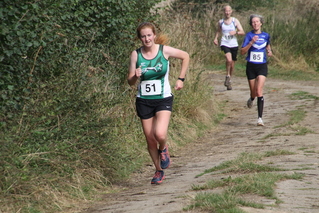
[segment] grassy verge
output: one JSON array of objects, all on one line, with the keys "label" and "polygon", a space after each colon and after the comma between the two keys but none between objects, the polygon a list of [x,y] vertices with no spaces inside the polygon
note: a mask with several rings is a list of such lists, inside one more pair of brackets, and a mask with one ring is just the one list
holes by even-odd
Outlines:
[{"label": "grassy verge", "polygon": [[[222,174],[226,177],[220,180],[212,179],[202,185],[193,185],[192,189],[200,192],[196,196],[192,204],[185,208],[185,210],[197,209],[206,210],[213,212],[231,212],[240,213],[244,212],[238,206],[244,206],[256,208],[264,208],[263,204],[248,201],[242,198],[245,195],[256,195],[272,199],[277,203],[281,202],[279,198],[275,196],[274,186],[276,182],[288,179],[300,180],[304,175],[298,173],[288,174],[285,173],[286,169],[276,167],[267,165],[261,163],[264,158],[270,159],[274,156],[289,155],[293,155],[294,153],[284,150],[276,150],[263,153],[241,153],[236,159],[224,162],[221,164],[205,171],[197,176],[198,177],[209,173],[211,175],[218,175]],[[219,191],[218,193],[210,192],[215,189]]]},{"label": "grassy verge", "polygon": [[[262,138],[263,140],[271,137],[278,136],[299,135],[304,135],[308,133],[313,133],[313,131],[306,127],[299,124],[305,119],[306,115],[306,111],[304,110],[304,106],[301,106],[296,109],[288,112],[287,111],[287,116],[290,116],[289,117],[288,121],[280,125],[273,127],[276,128],[281,128],[285,127],[287,129],[292,131],[289,132],[285,131],[285,133],[279,133],[266,135],[266,136]],[[289,96],[292,100],[303,100],[301,99],[318,100],[319,98],[316,96],[312,95],[307,92],[301,91],[297,91],[299,92],[294,93]]]},{"label": "grassy verge", "polygon": [[[107,61],[105,66],[92,65],[86,60],[75,63],[71,70],[66,71],[57,78],[51,78],[50,81],[37,83],[39,87],[30,94],[30,100],[21,111],[0,120],[0,143],[1,147],[0,158],[0,193],[1,211],[8,212],[75,212],[94,200],[99,198],[100,194],[112,192],[114,184],[120,184],[129,178],[132,173],[137,172],[151,161],[146,148],[146,144],[140,122],[135,111],[135,102],[136,88],[129,87],[124,78],[128,65],[121,60]],[[197,49],[189,48],[193,43],[195,48],[197,37],[190,30],[185,33],[181,30],[177,32],[189,37],[188,41],[176,46],[177,40],[172,40],[172,46],[186,50],[192,55],[192,62],[187,75],[184,89],[180,91],[173,91],[175,96],[173,113],[169,131],[169,142],[172,153],[180,146],[193,141],[202,135],[222,118],[220,112],[212,94],[212,88],[202,75],[204,71],[200,63],[195,63],[201,56],[196,56]],[[178,60],[171,60],[171,85],[174,85],[178,76],[180,65]],[[91,52],[87,57],[102,57],[101,51]],[[173,32],[168,32],[170,38],[176,38]],[[121,47],[115,45],[114,48],[120,51]],[[185,23],[177,23],[184,27]],[[130,55],[123,55],[127,59]]]}]

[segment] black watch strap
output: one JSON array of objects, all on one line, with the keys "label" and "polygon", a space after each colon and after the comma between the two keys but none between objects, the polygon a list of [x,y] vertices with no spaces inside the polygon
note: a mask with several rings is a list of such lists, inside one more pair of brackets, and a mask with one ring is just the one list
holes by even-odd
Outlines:
[{"label": "black watch strap", "polygon": [[180,79],[183,83],[185,80],[185,78],[178,78],[179,81]]}]

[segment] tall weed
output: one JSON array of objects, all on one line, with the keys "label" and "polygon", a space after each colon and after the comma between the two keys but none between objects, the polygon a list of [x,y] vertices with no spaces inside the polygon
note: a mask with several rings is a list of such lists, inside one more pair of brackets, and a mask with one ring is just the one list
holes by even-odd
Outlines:
[{"label": "tall weed", "polygon": [[[189,8],[176,14],[173,10],[166,11],[165,15],[160,18],[160,28],[163,33],[169,35],[170,39],[170,43],[169,45],[186,51],[189,53],[191,58],[189,70],[186,76],[186,79],[183,90],[176,92],[174,108],[175,115],[173,114],[174,118],[172,124],[176,122],[183,122],[187,121],[189,127],[197,123],[197,125],[210,126],[215,116],[218,112],[216,109],[217,104],[211,95],[210,82],[205,80],[207,72],[206,73],[205,64],[210,63],[214,58],[213,50],[206,48],[213,44],[213,22],[206,22],[206,19],[201,18],[202,14],[209,19],[215,13],[216,7],[207,7],[207,13],[199,13],[193,14]],[[174,85],[180,70],[180,65],[178,61],[172,60],[171,72],[173,77],[170,84]],[[185,124],[181,126],[185,129]]]},{"label": "tall weed", "polygon": [[263,14],[266,18],[266,22],[263,29],[271,34],[274,56],[271,60],[272,65],[277,65],[285,69],[296,69],[305,72],[309,72],[318,71],[319,58],[317,57],[319,49],[319,32],[316,25],[310,23],[319,18],[318,7],[318,2],[314,0],[303,1],[299,0],[295,1],[288,0],[284,1],[277,1],[278,3],[277,7],[275,7],[273,11],[269,11]]}]

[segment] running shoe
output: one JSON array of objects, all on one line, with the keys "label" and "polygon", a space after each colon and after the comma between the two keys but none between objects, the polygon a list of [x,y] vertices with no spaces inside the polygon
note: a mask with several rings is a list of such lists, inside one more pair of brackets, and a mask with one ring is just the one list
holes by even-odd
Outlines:
[{"label": "running shoe", "polygon": [[152,181],[151,179],[151,184],[158,184],[162,183],[162,182],[164,179],[165,178],[164,171],[156,171],[154,176],[153,177]]},{"label": "running shoe", "polygon": [[224,86],[226,86],[227,87],[230,83],[230,76],[226,76],[225,79]]},{"label": "running shoe", "polygon": [[247,102],[247,106],[248,108],[252,108],[253,104],[253,102],[250,97]]},{"label": "running shoe", "polygon": [[165,147],[163,151],[159,150],[160,157],[161,163],[160,161],[161,165],[162,170],[163,169],[167,169],[170,165],[171,162],[170,157],[168,150],[168,146],[166,144]]},{"label": "running shoe", "polygon": [[229,81],[229,84],[227,86],[227,90],[232,90],[231,81]]},{"label": "running shoe", "polygon": [[264,126],[264,124],[262,118],[259,117],[257,122],[257,126]]}]

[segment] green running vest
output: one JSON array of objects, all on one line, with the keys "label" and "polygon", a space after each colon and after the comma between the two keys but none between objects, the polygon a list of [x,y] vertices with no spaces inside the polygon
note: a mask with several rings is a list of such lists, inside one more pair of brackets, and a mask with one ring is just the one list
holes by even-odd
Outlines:
[{"label": "green running vest", "polygon": [[136,50],[138,55],[137,59],[136,68],[141,67],[142,71],[142,75],[140,79],[141,80],[138,87],[138,92],[137,97],[148,99],[160,99],[172,96],[171,92],[171,88],[169,82],[169,61],[164,57],[163,52],[163,45],[160,45],[159,50],[157,54],[153,59],[149,60],[144,58],[140,48]]}]

